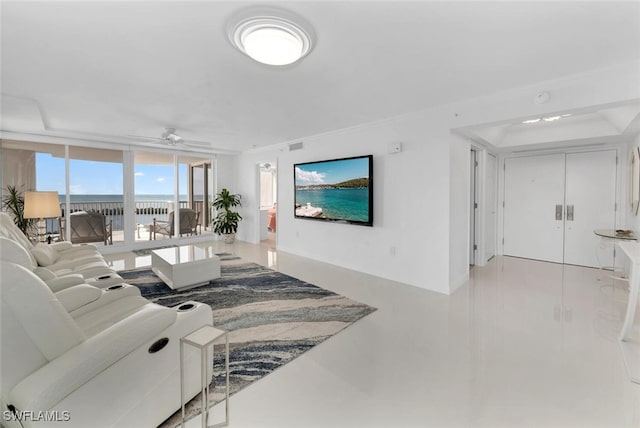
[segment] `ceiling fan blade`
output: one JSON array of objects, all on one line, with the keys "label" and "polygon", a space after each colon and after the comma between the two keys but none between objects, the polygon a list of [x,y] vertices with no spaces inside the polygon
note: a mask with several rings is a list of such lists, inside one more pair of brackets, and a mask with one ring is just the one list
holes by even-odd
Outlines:
[{"label": "ceiling fan blade", "polygon": [[[214,141],[194,140],[182,137],[176,130],[176,128],[170,127],[166,127],[164,132],[158,137],[152,137],[136,135],[127,135],[127,137],[143,141],[160,143],[171,147],[182,146],[187,146],[195,148],[205,148],[210,149],[214,147]],[[234,135],[236,132],[230,132],[218,131],[219,135]]]},{"label": "ceiling fan blade", "polygon": [[127,134],[126,137],[140,140],[149,141],[162,141],[163,139],[164,138],[156,137],[152,137],[136,135]]},{"label": "ceiling fan blade", "polygon": [[182,143],[184,144],[199,147],[211,147],[212,143],[207,141],[191,140],[184,140],[183,138]]}]

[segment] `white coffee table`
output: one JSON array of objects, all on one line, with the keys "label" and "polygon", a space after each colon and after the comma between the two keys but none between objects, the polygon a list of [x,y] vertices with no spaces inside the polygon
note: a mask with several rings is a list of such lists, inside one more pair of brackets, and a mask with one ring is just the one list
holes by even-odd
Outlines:
[{"label": "white coffee table", "polygon": [[177,289],[189,287],[193,287],[205,284],[212,280],[220,277],[220,259],[210,249],[206,249],[192,245],[185,245],[183,246],[152,250],[151,255],[152,269],[171,289]]}]

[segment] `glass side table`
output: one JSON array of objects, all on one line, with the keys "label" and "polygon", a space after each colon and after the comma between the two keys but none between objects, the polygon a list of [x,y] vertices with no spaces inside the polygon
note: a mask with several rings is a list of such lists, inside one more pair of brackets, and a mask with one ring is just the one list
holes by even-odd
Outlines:
[{"label": "glass side table", "polygon": [[[616,257],[615,244],[626,241],[636,241],[637,239],[636,234],[630,230],[614,230],[600,229],[598,230],[594,230],[595,235],[600,237],[601,242],[596,251],[596,258],[600,271],[600,275],[598,280],[600,280],[603,270],[612,270],[612,274],[608,276],[614,280],[618,280],[628,282],[628,278],[624,278],[623,274],[618,275],[616,269]],[[608,245],[609,243],[613,248],[613,253],[612,266],[604,266],[600,259],[599,252],[600,249],[605,249]]]},{"label": "glass side table", "polygon": [[[201,370],[201,407],[202,427],[207,428],[227,426],[229,422],[229,346],[228,335],[226,331],[215,328],[209,324],[200,328],[180,339],[180,374],[182,425],[184,428],[185,420],[184,374],[184,345],[190,345],[200,350]],[[221,337],[225,337],[225,372],[226,380],[225,417],[225,421],[221,423],[209,426],[207,424],[209,413],[208,399],[209,397],[209,379],[207,379],[207,364],[211,364],[211,360],[208,356],[208,349],[211,345],[213,352],[213,343]]]}]

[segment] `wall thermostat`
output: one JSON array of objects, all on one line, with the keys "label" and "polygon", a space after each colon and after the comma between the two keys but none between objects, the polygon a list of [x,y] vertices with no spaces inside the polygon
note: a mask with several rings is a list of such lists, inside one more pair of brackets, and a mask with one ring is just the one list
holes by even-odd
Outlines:
[{"label": "wall thermostat", "polygon": [[535,95],[534,102],[537,104],[542,104],[548,102],[550,98],[550,96],[549,92],[542,91]]}]

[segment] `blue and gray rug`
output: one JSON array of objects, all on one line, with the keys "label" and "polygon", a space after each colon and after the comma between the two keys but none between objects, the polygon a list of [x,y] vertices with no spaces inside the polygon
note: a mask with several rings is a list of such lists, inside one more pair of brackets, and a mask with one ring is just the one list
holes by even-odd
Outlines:
[{"label": "blue and gray rug", "polygon": [[[158,304],[171,307],[189,299],[209,304],[213,310],[214,324],[217,328],[229,331],[230,351],[230,394],[234,393],[287,363],[376,309],[292,277],[253,263],[225,262],[224,257],[221,266],[221,277],[205,285],[185,290],[171,290],[148,268],[118,272],[127,283],[140,287],[142,296]],[[219,402],[224,396],[224,356],[217,351],[214,361],[214,386],[211,391],[212,402]],[[199,413],[200,402],[197,396],[189,405],[189,418]],[[174,426],[179,422],[180,415],[178,411],[165,425]]]}]

